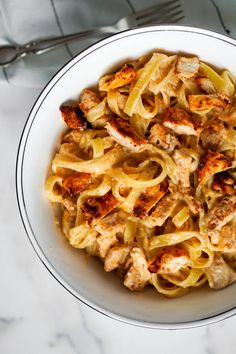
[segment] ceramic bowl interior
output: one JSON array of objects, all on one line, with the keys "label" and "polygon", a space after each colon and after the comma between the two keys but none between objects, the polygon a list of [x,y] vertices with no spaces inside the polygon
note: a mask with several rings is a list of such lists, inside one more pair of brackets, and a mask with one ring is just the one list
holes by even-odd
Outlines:
[{"label": "ceramic bowl interior", "polygon": [[142,292],[131,292],[124,287],[121,281],[115,274],[106,273],[98,260],[87,257],[84,252],[70,247],[55,226],[51,207],[44,194],[44,185],[49,165],[58,143],[58,139],[65,128],[60,118],[59,107],[65,100],[77,97],[82,89],[96,84],[99,78],[115,66],[122,63],[153,51],[159,50],[170,53],[185,53],[197,55],[200,59],[212,64],[220,69],[227,68],[236,74],[235,58],[236,54],[236,42],[226,37],[207,31],[194,28],[179,26],[156,26],[124,32],[99,42],[77,56],[61,69],[45,88],[35,104],[26,123],[21,140],[17,158],[17,169],[16,178],[18,202],[23,222],[29,238],[41,260],[58,281],[75,296],[93,308],[107,315],[126,322],[147,327],[164,328],[184,328],[208,323],[234,314],[236,303],[236,284],[221,291],[215,291],[205,288],[190,292],[187,296],[175,299],[168,299],[159,294],[153,289],[149,288]]}]

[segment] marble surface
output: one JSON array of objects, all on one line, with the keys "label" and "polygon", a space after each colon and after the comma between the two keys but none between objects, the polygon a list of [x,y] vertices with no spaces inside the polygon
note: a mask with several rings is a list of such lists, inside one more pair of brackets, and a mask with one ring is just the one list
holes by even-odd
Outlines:
[{"label": "marble surface", "polygon": [[89,308],[74,298],[48,273],[36,255],[28,240],[23,228],[17,207],[15,189],[15,163],[17,148],[22,130],[31,107],[39,93],[39,89],[30,89],[8,85],[0,86],[0,159],[1,163],[0,182],[0,212],[1,234],[0,261],[0,354],[72,354],[76,353],[85,354],[121,354],[140,353],[181,354],[186,351],[195,354],[235,354],[236,340],[235,332],[236,316],[212,325],[189,330],[167,331],[152,330],[140,328],[121,323],[106,317]]}]

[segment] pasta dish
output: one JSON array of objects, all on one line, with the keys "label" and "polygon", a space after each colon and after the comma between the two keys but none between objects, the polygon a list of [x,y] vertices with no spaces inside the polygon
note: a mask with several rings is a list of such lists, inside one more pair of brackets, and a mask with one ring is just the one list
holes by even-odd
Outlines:
[{"label": "pasta dish", "polygon": [[59,219],[60,228],[72,247],[82,249],[101,260],[107,273],[115,270],[129,290],[141,290],[148,286],[153,286],[160,293],[170,297],[180,296],[192,289],[206,284],[213,289],[221,289],[236,281],[236,124],[235,77],[227,70],[220,72],[203,62],[196,56],[167,55],[155,51],[152,55],[144,56],[123,65],[113,73],[101,77],[96,87],[84,89],[77,100],[65,102],[60,107],[61,115],[67,127],[66,133],[62,136],[59,149],[52,160],[51,171],[45,186],[48,199],[60,210]]}]

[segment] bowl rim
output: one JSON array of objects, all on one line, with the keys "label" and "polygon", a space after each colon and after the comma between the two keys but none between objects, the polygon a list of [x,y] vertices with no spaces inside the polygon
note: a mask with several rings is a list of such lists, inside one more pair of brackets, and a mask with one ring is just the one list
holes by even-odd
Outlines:
[{"label": "bowl rim", "polygon": [[32,246],[37,255],[46,268],[57,281],[71,294],[77,299],[89,307],[102,314],[108,317],[119,321],[126,324],[153,329],[167,329],[172,330],[193,328],[203,326],[229,318],[236,314],[236,306],[230,309],[211,316],[196,320],[168,323],[142,321],[110,311],[92,302],[82,295],[65,281],[60,273],[54,267],[44,253],[37,240],[34,234],[27,212],[24,197],[22,172],[23,174],[24,155],[29,134],[34,120],[44,100],[57,82],[62,78],[64,74],[80,61],[91,53],[104,46],[123,38],[149,32],[156,32],[171,31],[192,33],[214,38],[232,45],[236,47],[236,40],[216,32],[192,26],[172,25],[155,25],[123,31],[109,37],[101,40],[91,45],[66,63],[50,80],[40,93],[29,113],[20,138],[16,157],[15,174],[15,183],[17,202],[20,215],[25,231]]}]

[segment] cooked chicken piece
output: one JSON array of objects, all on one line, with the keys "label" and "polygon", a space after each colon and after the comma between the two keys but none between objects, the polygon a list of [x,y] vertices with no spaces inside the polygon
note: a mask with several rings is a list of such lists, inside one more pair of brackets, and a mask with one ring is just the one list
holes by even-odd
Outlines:
[{"label": "cooked chicken piece", "polygon": [[94,197],[90,197],[86,199],[81,207],[81,209],[84,214],[88,219],[91,223],[91,221],[98,222],[96,221],[104,217],[120,204],[120,203],[113,195],[111,191],[110,191],[103,196]]},{"label": "cooked chicken piece", "polygon": [[127,273],[126,274],[124,281],[124,285],[130,289],[131,290],[141,290],[145,287],[148,282],[150,278],[150,273],[148,270],[148,264],[143,251],[139,247],[135,247],[130,251],[130,255],[132,263]]},{"label": "cooked chicken piece", "polygon": [[201,134],[200,138],[201,138],[202,145],[204,149],[217,150],[220,144],[224,138],[226,134],[225,128],[222,120],[218,117],[213,117],[209,119],[208,119],[204,125]]},{"label": "cooked chicken piece", "polygon": [[219,172],[221,172],[226,169],[232,165],[232,162],[224,155],[220,153],[209,150],[207,152],[202,155],[199,163],[198,172],[198,179],[200,183],[202,182],[208,177]]},{"label": "cooked chicken piece", "polygon": [[195,80],[201,91],[202,91],[206,94],[214,94],[215,92],[215,88],[212,82],[209,78],[203,77],[199,77]]},{"label": "cooked chicken piece", "polygon": [[97,256],[102,257],[100,258],[105,258],[110,248],[118,242],[118,241],[115,234],[110,234],[112,235],[100,235],[96,237],[97,249]]},{"label": "cooked chicken piece", "polygon": [[72,196],[77,194],[86,189],[91,182],[91,175],[88,173],[87,173],[76,172],[71,175],[67,177],[64,179],[62,184],[64,189]]},{"label": "cooked chicken piece", "polygon": [[161,124],[159,123],[155,123],[150,130],[150,135],[149,139],[150,143],[151,143],[158,146],[158,147],[162,148],[168,152],[172,152],[175,148],[176,147],[180,145],[178,138],[175,136],[173,132],[165,127]]},{"label": "cooked chicken piece", "polygon": [[189,188],[190,186],[190,173],[192,157],[183,150],[181,149],[179,150],[175,150],[174,155],[173,153],[173,158],[176,164],[176,174],[178,177],[182,188]]},{"label": "cooked chicken piece", "polygon": [[169,191],[174,195],[174,199],[177,200],[181,200],[187,204],[190,211],[193,215],[198,215],[203,206],[201,201],[193,196],[193,190],[192,192],[191,188],[179,188],[182,186],[178,186],[171,182],[169,182]]},{"label": "cooked chicken piece", "polygon": [[160,226],[162,226],[165,222],[171,215],[175,208],[176,207],[178,194],[174,195],[168,195],[165,197],[163,197],[154,210],[151,214],[151,215],[146,217],[144,220],[145,225],[149,227]]},{"label": "cooked chicken piece", "polygon": [[195,76],[196,76],[197,73],[199,69],[199,59],[196,57],[186,58],[188,57],[179,57],[177,60],[175,72],[176,76],[182,80],[191,78]]},{"label": "cooked chicken piece", "polygon": [[158,253],[154,259],[148,263],[148,269],[151,273],[168,274],[173,274],[177,272],[183,267],[187,266],[187,265],[189,261],[189,256],[187,251],[179,247],[175,246],[172,246],[168,247],[163,247]]},{"label": "cooked chicken piece", "polygon": [[75,201],[74,201],[70,198],[63,198],[63,204],[67,210],[70,215],[76,215],[76,205]]},{"label": "cooked chicken piece", "polygon": [[105,127],[106,128],[109,135],[117,142],[121,145],[130,150],[136,152],[142,151],[147,145],[148,144],[147,140],[144,139],[139,136],[133,129],[129,123],[129,122],[119,117],[116,117],[116,118],[107,123]]},{"label": "cooked chicken piece", "polygon": [[96,237],[93,243],[92,241],[90,245],[89,243],[89,245],[85,247],[85,250],[87,254],[95,257],[99,257],[99,254],[97,248],[98,247],[96,239]]},{"label": "cooked chicken piece", "polygon": [[188,101],[190,110],[195,111],[199,111],[210,110],[214,108],[222,109],[226,109],[229,105],[229,100],[224,98],[221,98],[215,95],[188,95]]},{"label": "cooked chicken piece", "polygon": [[223,194],[234,195],[236,195],[236,183],[232,177],[228,174],[229,173],[225,171],[220,173],[219,173],[214,176],[214,179],[212,187],[213,189]]},{"label": "cooked chicken piece", "polygon": [[224,225],[225,225],[233,219],[236,215],[236,196],[223,196],[217,200],[213,208],[208,211],[208,233],[210,237],[213,237],[213,242],[218,241],[215,237],[216,232],[218,233]]},{"label": "cooked chicken piece", "polygon": [[74,129],[81,130],[81,131],[86,129],[87,123],[87,121],[82,112],[78,104],[74,102],[75,103],[65,104],[61,105],[60,108],[61,114],[63,119],[69,128]]},{"label": "cooked chicken piece", "polygon": [[203,206],[201,201],[193,196],[193,192],[191,188],[181,188],[181,186],[178,186],[171,182],[169,182],[169,189],[170,193],[172,193],[174,200],[181,200],[187,204],[190,211],[193,215],[198,215]]},{"label": "cooked chicken piece", "polygon": [[236,248],[236,219],[233,220],[228,224],[222,227],[219,233],[218,240],[218,245],[219,249],[221,249],[228,253],[229,252],[235,252]]},{"label": "cooked chicken piece", "polygon": [[79,105],[80,108],[85,114],[89,112],[90,109],[94,107],[98,104],[100,103],[100,101],[97,94],[91,90],[87,89],[84,89],[81,94],[80,99],[81,101]]},{"label": "cooked chicken piece", "polygon": [[159,184],[152,187],[147,187],[139,196],[134,206],[133,212],[135,216],[140,218],[143,219],[148,213],[163,196],[167,193],[168,189],[168,183],[165,179],[163,182]]},{"label": "cooked chicken piece", "polygon": [[231,99],[229,97],[225,92],[221,91],[219,92],[217,92],[217,96],[225,102],[226,106],[226,108],[229,108],[231,103]]},{"label": "cooked chicken piece", "polygon": [[113,246],[113,247],[109,249],[108,253],[105,259],[104,266],[105,271],[109,272],[117,268],[125,263],[128,257],[130,250],[130,246],[128,246],[123,244],[121,245]]},{"label": "cooked chicken piece", "polygon": [[205,270],[205,273],[208,280],[209,286],[214,289],[221,289],[227,286],[236,281],[236,274],[227,264],[223,259],[221,255],[217,254],[218,255],[215,255],[214,259],[210,267]]},{"label": "cooked chicken piece", "polygon": [[195,125],[188,112],[180,108],[170,107],[165,110],[164,115],[163,125],[167,128],[171,129],[173,131],[178,135],[193,135],[197,136],[198,134],[198,129]]},{"label": "cooked chicken piece", "polygon": [[186,202],[190,211],[193,215],[198,215],[200,211],[203,207],[202,202],[198,199],[194,197],[191,194],[185,193],[183,191],[182,196],[183,200]]},{"label": "cooked chicken piece", "polygon": [[94,229],[101,234],[106,236],[110,236],[111,234],[115,234],[121,232],[123,232],[126,224],[127,219],[127,215],[124,211],[120,210],[113,213],[111,213],[102,219],[97,222],[94,226]]},{"label": "cooked chicken piece", "polygon": [[136,70],[134,69],[132,65],[125,65],[122,69],[115,73],[111,79],[106,82],[105,83],[100,89],[106,91],[118,88],[126,85],[130,83],[136,78],[137,74]]}]

